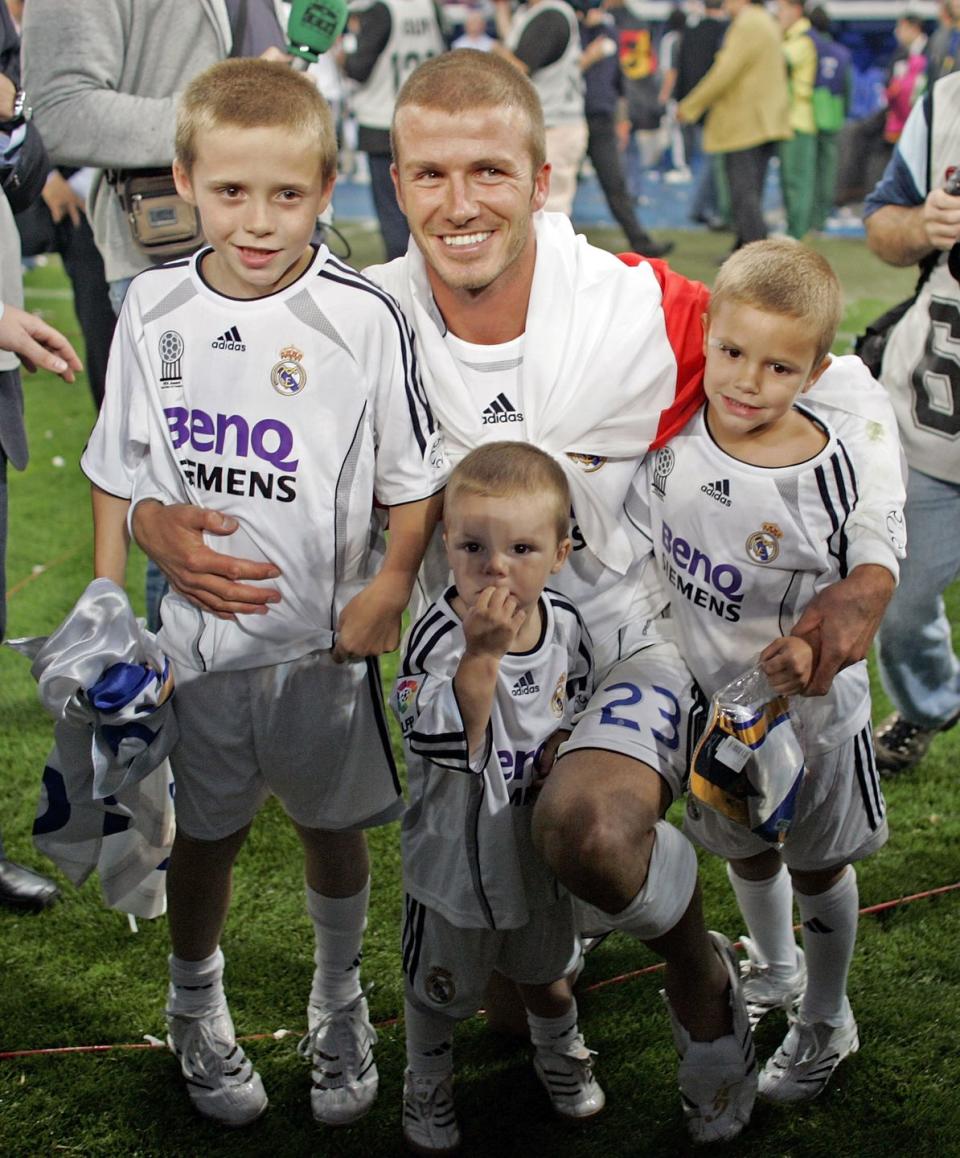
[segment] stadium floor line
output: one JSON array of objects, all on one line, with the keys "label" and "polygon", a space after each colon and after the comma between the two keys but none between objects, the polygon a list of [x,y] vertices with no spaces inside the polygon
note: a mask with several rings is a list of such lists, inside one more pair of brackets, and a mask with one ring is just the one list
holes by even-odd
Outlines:
[{"label": "stadium floor line", "polygon": [[[0,1060],[22,1059],[27,1057],[137,1050],[167,1049],[165,1042],[151,1036],[144,1042],[52,1047],[18,1050],[0,1051]],[[960,890],[960,881],[861,908],[858,912],[860,916],[874,915],[916,901]],[[599,981],[584,987],[584,992],[595,992],[608,986],[621,983],[662,970],[664,966],[661,961],[644,968]],[[298,1032],[285,1029],[280,1029],[272,1033],[238,1035],[237,1041],[250,1041],[270,1039],[280,1039]],[[399,1015],[374,1023],[377,1029],[389,1028],[400,1021]]]}]

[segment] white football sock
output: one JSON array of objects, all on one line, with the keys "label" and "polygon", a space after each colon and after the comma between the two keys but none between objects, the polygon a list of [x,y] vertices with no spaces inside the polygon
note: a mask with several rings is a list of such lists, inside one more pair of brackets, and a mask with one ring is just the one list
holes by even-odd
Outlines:
[{"label": "white football sock", "polygon": [[316,946],[314,955],[315,967],[309,1005],[319,1008],[344,1009],[361,994],[360,967],[362,956],[362,939],[365,928],[370,886],[369,877],[363,888],[351,897],[329,898],[306,886],[307,910],[314,926]]},{"label": "white football sock", "polygon": [[572,998],[570,1010],[560,1016],[551,1018],[540,1017],[527,1010],[527,1019],[530,1029],[531,1041],[537,1051],[545,1050],[565,1055],[579,1036],[578,1023],[578,1013],[576,1001]]},{"label": "white football sock", "polygon": [[824,1022],[836,1026],[842,1025],[849,1015],[849,1005],[846,999],[846,985],[857,933],[859,897],[855,870],[850,864],[836,883],[824,893],[814,896],[795,893],[803,927],[802,934],[807,963],[808,981],[800,1012],[805,1021]]},{"label": "white football sock", "polygon": [[416,1074],[443,1077],[453,1074],[453,1037],[456,1020],[438,1012],[425,1010],[406,999],[404,1008],[407,1065]]},{"label": "white football sock", "polygon": [[219,947],[208,957],[198,961],[183,960],[171,954],[168,958],[171,986],[169,996],[169,1010],[174,1013],[189,1013],[196,1012],[217,1004],[224,999],[222,980],[224,967],[224,955]]},{"label": "white football sock", "polygon": [[762,961],[767,963],[770,976],[786,979],[793,975],[797,967],[797,946],[793,927],[793,889],[788,870],[783,864],[774,876],[765,880],[753,881],[739,877],[728,862],[727,874],[749,934]]}]

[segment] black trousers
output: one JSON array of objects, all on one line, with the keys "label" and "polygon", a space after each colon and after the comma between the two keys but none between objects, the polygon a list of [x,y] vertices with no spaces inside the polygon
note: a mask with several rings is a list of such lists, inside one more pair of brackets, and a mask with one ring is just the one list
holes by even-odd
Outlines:
[{"label": "black trousers", "polygon": [[764,187],[768,165],[776,147],[774,142],[767,142],[754,147],[725,154],[724,158],[730,196],[732,223],[736,237],[734,249],[750,242],[766,238],[767,231],[762,208]]},{"label": "black trousers", "polygon": [[72,286],[74,310],[84,338],[85,350],[84,362],[95,406],[98,412],[103,399],[107,362],[116,320],[110,301],[103,260],[94,240],[91,228],[85,216],[81,214],[79,225],[75,227],[67,214],[56,224],[45,203],[39,199],[16,218],[24,255],[35,256],[45,253],[59,253]]},{"label": "black trousers", "polygon": [[390,261],[406,253],[409,238],[409,231],[405,217],[397,202],[394,186],[390,172],[391,160],[390,155],[368,153],[368,157],[372,195],[386,251],[386,260]]},{"label": "black trousers", "polygon": [[632,250],[641,252],[652,239],[637,219],[633,200],[628,190],[617,140],[613,115],[594,115],[587,116],[588,134],[587,152],[594,169],[611,212],[625,234]]}]

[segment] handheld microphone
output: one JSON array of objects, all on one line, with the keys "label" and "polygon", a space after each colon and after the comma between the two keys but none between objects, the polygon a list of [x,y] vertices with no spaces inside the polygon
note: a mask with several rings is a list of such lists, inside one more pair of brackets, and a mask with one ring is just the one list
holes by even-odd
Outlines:
[{"label": "handheld microphone", "polygon": [[344,29],[348,14],[346,0],[292,0],[287,26],[288,53],[307,63],[317,62],[318,57],[330,49]]}]

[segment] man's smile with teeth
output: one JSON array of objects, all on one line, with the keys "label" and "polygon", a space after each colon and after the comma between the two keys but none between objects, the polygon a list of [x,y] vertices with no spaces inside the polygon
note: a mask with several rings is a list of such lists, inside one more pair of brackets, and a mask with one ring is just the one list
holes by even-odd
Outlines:
[{"label": "man's smile with teeth", "polygon": [[477,244],[487,239],[491,235],[492,231],[487,231],[475,233],[458,235],[444,235],[443,240],[446,245],[454,247],[465,246],[473,244]]}]

